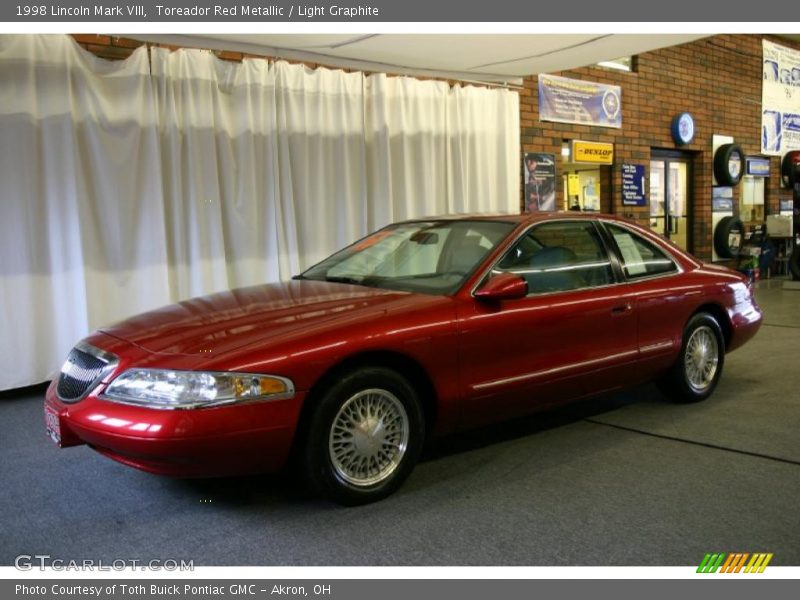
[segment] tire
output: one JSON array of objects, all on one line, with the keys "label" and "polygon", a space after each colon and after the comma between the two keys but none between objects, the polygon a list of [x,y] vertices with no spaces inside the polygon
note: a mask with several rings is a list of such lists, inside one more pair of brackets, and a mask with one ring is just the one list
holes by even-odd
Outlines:
[{"label": "tire", "polygon": [[799,170],[795,166],[796,163],[800,163],[800,158],[797,151],[792,151],[786,153],[782,159],[781,164],[781,178],[783,183],[786,188],[793,188],[798,181],[797,174]]},{"label": "tire", "polygon": [[[723,369],[725,354],[724,338],[718,322],[712,315],[702,312],[692,316],[685,327],[680,354],[671,368],[658,383],[661,390],[670,400],[679,403],[690,403],[702,401],[710,396],[716,387]],[[702,351],[703,346],[707,351]]]},{"label": "tire", "polygon": [[[744,227],[741,220],[732,216],[726,216],[721,219],[714,230],[713,237],[714,250],[720,258],[735,258],[739,253],[744,235]],[[730,234],[737,231],[740,235],[740,247],[732,248],[729,243]]]},{"label": "tire", "polygon": [[789,258],[788,264],[792,279],[796,281],[800,279],[800,246],[795,246]]},{"label": "tire", "polygon": [[410,474],[419,458],[425,435],[425,420],[416,390],[403,376],[391,369],[380,367],[364,367],[346,373],[322,392],[312,409],[302,447],[302,467],[307,484],[314,493],[342,505],[359,505],[383,499],[395,491]]},{"label": "tire", "polygon": [[[745,162],[744,154],[741,148],[738,144],[723,144],[717,150],[714,155],[713,164],[713,171],[718,185],[723,186],[736,186],[740,181],[745,169],[744,160]],[[732,156],[737,153],[741,161],[739,172],[736,176],[731,176],[729,169],[729,162]]]}]

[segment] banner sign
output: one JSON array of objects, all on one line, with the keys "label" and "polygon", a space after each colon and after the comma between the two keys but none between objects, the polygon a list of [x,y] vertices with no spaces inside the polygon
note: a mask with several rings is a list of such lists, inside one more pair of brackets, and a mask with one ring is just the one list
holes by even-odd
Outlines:
[{"label": "banner sign", "polygon": [[538,77],[539,115],[541,120],[565,123],[585,124],[605,127],[622,128],[621,99],[621,87],[617,86],[541,74]]},{"label": "banner sign", "polygon": [[550,211],[555,211],[555,155],[540,153],[526,153],[524,157],[523,171],[525,179],[525,212]]},{"label": "banner sign", "polygon": [[762,129],[762,153],[780,156],[791,150],[800,150],[800,51],[763,40]]},{"label": "banner sign", "polygon": [[582,163],[605,164],[609,165],[613,163],[613,144],[609,143],[593,142],[574,140],[572,143],[572,149],[571,160],[575,163]]},{"label": "banner sign", "polygon": [[621,166],[622,172],[622,199],[623,205],[630,206],[645,206],[646,202],[645,187],[645,169],[644,165],[636,164],[624,164]]}]

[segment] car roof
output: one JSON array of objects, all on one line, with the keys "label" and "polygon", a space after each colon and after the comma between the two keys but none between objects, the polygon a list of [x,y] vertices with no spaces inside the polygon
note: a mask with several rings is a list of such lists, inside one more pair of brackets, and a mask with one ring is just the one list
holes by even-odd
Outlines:
[{"label": "car roof", "polygon": [[432,221],[494,221],[518,224],[526,224],[567,218],[572,219],[578,219],[595,220],[600,218],[624,222],[633,222],[629,219],[609,214],[594,212],[562,211],[542,211],[531,213],[464,213],[434,216],[405,220],[406,223]]},{"label": "car roof", "polygon": [[657,241],[662,250],[667,250],[673,259],[678,259],[684,268],[691,266],[700,266],[702,262],[685,250],[680,248],[672,242],[650,231],[630,217],[597,212],[561,211],[541,211],[532,213],[484,213],[454,214],[425,218],[411,219],[403,222],[408,223],[438,221],[491,221],[509,223],[514,225],[516,229],[522,226],[526,228],[532,224],[563,220],[577,220],[613,222],[627,224],[652,241]]}]

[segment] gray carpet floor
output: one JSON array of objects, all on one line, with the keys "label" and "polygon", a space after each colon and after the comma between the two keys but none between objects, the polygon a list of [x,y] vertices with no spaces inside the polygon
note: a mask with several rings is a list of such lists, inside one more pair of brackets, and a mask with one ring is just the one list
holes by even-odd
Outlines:
[{"label": "gray carpet floor", "polygon": [[712,399],[698,405],[678,406],[667,403],[652,385],[594,400],[532,418],[443,440],[428,449],[424,459],[398,494],[382,502],[360,508],[342,508],[308,497],[283,476],[187,481],[153,476],[119,465],[84,447],[59,450],[43,435],[40,389],[0,397],[0,564],[10,565],[18,554],[48,554],[59,559],[193,559],[196,565],[696,565],[708,551],[774,552],[773,565],[800,565],[800,292],[782,291],[779,279],[761,284],[757,295],[766,313],[766,324],[752,343],[729,355],[721,384]]}]

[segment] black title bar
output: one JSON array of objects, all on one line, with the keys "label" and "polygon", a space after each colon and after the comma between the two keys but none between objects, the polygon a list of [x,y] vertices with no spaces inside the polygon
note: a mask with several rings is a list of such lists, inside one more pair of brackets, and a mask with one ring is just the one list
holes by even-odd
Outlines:
[{"label": "black title bar", "polygon": [[281,0],[143,0],[102,2],[81,0],[59,0],[52,2],[11,0],[0,5],[0,21],[38,23],[51,22],[219,22],[254,23],[315,21],[326,22],[495,22],[525,23],[548,22],[662,22],[666,23],[699,22],[772,22],[784,24],[798,18],[792,3],[785,0],[728,0],[722,3],[692,0],[670,0],[666,2],[644,2],[640,0],[573,0],[567,3],[548,0],[457,0],[433,2],[429,0],[343,0],[339,2],[296,2]]}]

